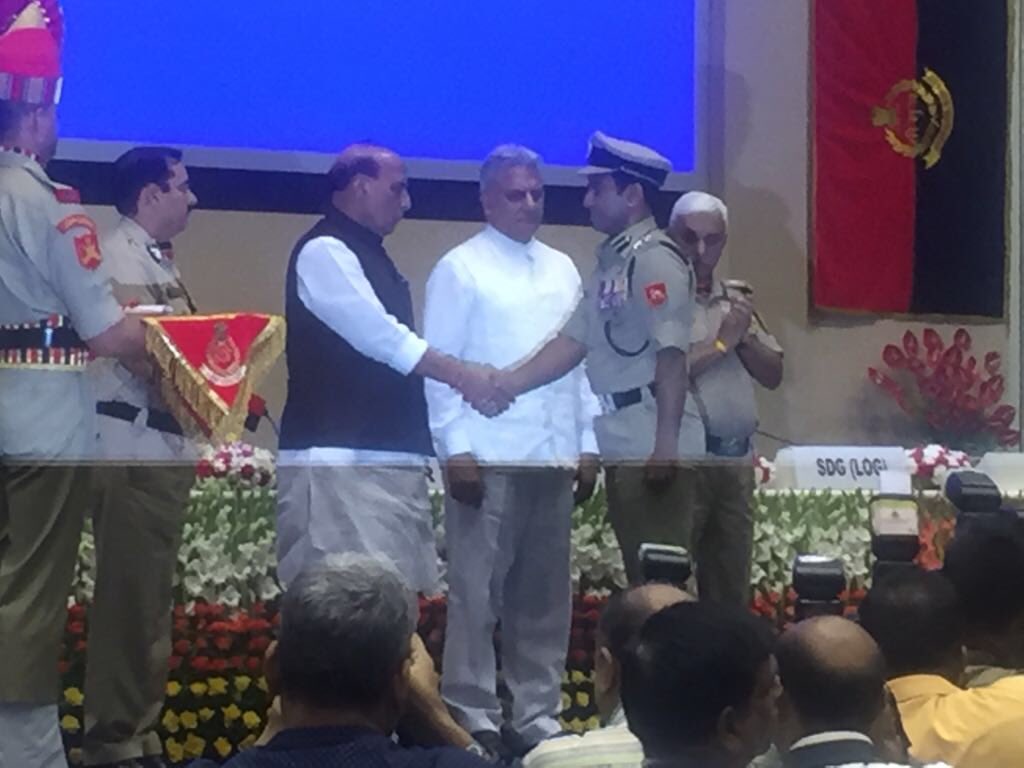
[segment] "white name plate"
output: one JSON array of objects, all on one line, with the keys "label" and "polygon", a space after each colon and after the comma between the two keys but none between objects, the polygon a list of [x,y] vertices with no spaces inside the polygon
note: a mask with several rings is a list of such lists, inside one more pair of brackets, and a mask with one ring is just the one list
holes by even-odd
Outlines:
[{"label": "white name plate", "polygon": [[801,446],[781,449],[776,456],[777,486],[808,490],[815,489],[850,490],[860,489],[880,491],[883,478],[890,484],[895,473],[910,475],[910,467],[903,448],[896,446]]}]

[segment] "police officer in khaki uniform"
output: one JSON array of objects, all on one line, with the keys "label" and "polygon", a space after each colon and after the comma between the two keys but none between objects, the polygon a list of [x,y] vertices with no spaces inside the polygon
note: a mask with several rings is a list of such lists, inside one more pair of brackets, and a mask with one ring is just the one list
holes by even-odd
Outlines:
[{"label": "police officer in khaki uniform", "polygon": [[561,376],[585,358],[592,389],[602,402],[603,412],[595,421],[595,432],[606,470],[609,517],[618,538],[630,582],[640,581],[638,548],[644,541],[689,546],[692,478],[678,463],[703,454],[704,436],[699,414],[687,405],[687,351],[690,345],[694,296],[693,270],[674,243],[656,226],[649,203],[672,169],[669,161],[651,149],[596,132],[591,139],[587,165],[582,171],[589,180],[584,205],[589,209],[593,226],[608,236],[598,249],[596,269],[584,286],[583,298],[561,332],[529,361],[498,376],[502,388],[512,397]]},{"label": "police officer in khaki uniform", "polygon": [[[97,556],[96,586],[89,618],[90,646],[85,675],[85,728],[82,759],[85,765],[127,764],[132,759],[162,755],[162,746],[155,730],[165,696],[167,660],[171,652],[172,583],[190,489],[193,483],[196,452],[152,385],[115,360],[98,360],[89,366],[97,397],[98,466],[93,514]],[[126,308],[179,315],[192,314],[196,310],[182,281],[169,242],[186,228],[190,211],[197,203],[180,150],[162,147],[138,147],[127,152],[114,163],[114,201],[122,219],[102,240],[102,252],[116,299]]]},{"label": "police officer in khaki uniform", "polygon": [[728,211],[722,200],[701,191],[683,195],[673,207],[668,232],[694,267],[697,285],[690,362],[691,390],[689,399],[701,414],[705,426],[707,455],[696,470],[693,543],[698,566],[697,577],[701,598],[742,605],[748,602],[753,533],[752,501],[755,484],[751,440],[758,423],[754,384],[775,390],[782,381],[783,351],[774,337],[768,333],[752,306],[752,289],[745,282],[718,280],[714,273],[727,239]]},{"label": "police officer in khaki uniform", "polygon": [[94,406],[84,369],[89,354],[117,356],[143,371],[144,335],[140,321],[124,317],[103,271],[95,224],[80,206],[76,191],[53,182],[43,170],[56,148],[55,103],[60,90],[59,17],[47,18],[39,4],[31,3],[13,20],[0,20],[0,408],[0,766],[66,766],[57,717],[58,677],[56,664],[83,519],[90,497],[90,471],[84,463],[95,439]]}]

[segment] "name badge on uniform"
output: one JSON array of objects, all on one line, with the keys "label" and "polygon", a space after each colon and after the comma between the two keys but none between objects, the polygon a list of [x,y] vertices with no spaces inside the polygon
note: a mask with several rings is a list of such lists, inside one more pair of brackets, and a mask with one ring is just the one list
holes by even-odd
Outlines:
[{"label": "name badge on uniform", "polygon": [[598,304],[600,310],[604,310],[620,308],[624,305],[627,291],[627,280],[623,277],[610,280],[604,280],[600,281],[598,294]]}]

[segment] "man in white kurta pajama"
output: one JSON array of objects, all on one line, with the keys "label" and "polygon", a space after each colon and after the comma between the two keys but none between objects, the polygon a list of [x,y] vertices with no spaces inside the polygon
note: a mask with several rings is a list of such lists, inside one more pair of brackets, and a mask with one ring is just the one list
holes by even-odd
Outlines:
[{"label": "man in white kurta pajama", "polygon": [[[445,470],[449,596],[442,693],[460,724],[493,751],[501,751],[502,711],[496,694],[493,637],[497,621],[501,621],[503,674],[513,698],[511,721],[505,725],[505,752],[518,753],[559,731],[560,686],[570,627],[570,529],[575,481],[577,501],[590,495],[597,471],[597,447],[591,424],[600,407],[580,366],[559,380],[518,398],[504,414],[490,420],[476,411],[449,387],[427,381],[426,392],[435,445]],[[503,146],[492,152],[481,171],[481,195],[488,227],[441,258],[428,281],[424,337],[438,352],[501,369],[526,359],[556,333],[574,309],[581,293],[581,279],[570,257],[534,239],[543,215],[543,188],[536,155],[523,147]]]}]

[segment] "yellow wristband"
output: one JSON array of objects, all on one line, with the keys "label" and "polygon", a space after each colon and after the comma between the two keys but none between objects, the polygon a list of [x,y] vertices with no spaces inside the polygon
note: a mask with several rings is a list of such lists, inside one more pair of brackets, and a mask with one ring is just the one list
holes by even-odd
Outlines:
[{"label": "yellow wristband", "polygon": [[715,349],[724,354],[728,352],[728,346],[720,339],[716,339],[714,343]]}]

